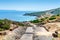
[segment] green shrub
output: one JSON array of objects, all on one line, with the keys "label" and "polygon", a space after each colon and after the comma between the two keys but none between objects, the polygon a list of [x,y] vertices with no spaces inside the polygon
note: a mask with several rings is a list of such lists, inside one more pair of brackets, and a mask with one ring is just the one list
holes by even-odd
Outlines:
[{"label": "green shrub", "polygon": [[1,29],[0,27],[0,31],[3,31],[2,27]]},{"label": "green shrub", "polygon": [[49,18],[49,20],[53,20],[57,18]]},{"label": "green shrub", "polygon": [[48,17],[45,17],[46,20]]},{"label": "green shrub", "polygon": [[37,19],[38,20],[29,21],[32,23],[37,23],[41,22]]},{"label": "green shrub", "polygon": [[44,18],[39,19],[42,21],[43,21],[46,19]]},{"label": "green shrub", "polygon": [[53,37],[52,40],[55,40]]},{"label": "green shrub", "polygon": [[60,14],[55,15],[58,16],[60,16]]},{"label": "green shrub", "polygon": [[58,34],[59,39],[60,38],[60,34]]},{"label": "green shrub", "polygon": [[6,30],[10,28],[11,27],[7,24],[5,24],[1,27],[4,27],[2,28]]},{"label": "green shrub", "polygon": [[54,15],[50,17],[49,20],[53,20],[56,19],[55,15]]},{"label": "green shrub", "polygon": [[25,25],[21,23],[17,25],[23,26]]}]

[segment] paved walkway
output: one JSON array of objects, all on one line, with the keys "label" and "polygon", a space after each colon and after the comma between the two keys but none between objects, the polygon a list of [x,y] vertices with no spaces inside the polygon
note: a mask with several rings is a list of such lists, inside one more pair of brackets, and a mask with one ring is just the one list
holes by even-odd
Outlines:
[{"label": "paved walkway", "polygon": [[33,28],[32,27],[28,27],[26,30],[25,34],[22,36],[20,40],[33,40]]},{"label": "paved walkway", "polygon": [[29,27],[27,28],[25,33],[28,34],[32,34],[34,32],[33,27]]},{"label": "paved walkway", "polygon": [[[52,40],[52,35],[48,32],[42,27],[36,27],[35,31],[33,28],[34,27],[28,27],[26,30],[25,34],[19,39],[22,40]],[[34,36],[38,36],[34,38],[33,39]]]},{"label": "paved walkway", "polygon": [[33,34],[24,34],[21,38],[20,40],[33,40]]}]

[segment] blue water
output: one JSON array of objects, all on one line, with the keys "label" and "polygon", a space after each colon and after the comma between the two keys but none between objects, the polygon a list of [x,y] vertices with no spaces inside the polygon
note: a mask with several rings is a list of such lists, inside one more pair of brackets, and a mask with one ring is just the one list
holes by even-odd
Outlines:
[{"label": "blue water", "polygon": [[0,19],[5,19],[6,18],[10,20],[22,22],[25,21],[35,20],[37,18],[34,16],[22,16],[26,13],[31,11],[21,11],[9,10],[0,10]]}]

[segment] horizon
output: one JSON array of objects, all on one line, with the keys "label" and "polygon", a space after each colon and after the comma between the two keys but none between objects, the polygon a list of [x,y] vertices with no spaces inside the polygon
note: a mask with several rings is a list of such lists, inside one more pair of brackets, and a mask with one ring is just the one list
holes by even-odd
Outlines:
[{"label": "horizon", "polygon": [[0,0],[0,10],[11,10],[24,11],[43,11],[52,9],[59,8],[60,6],[59,6],[60,4],[60,0]]},{"label": "horizon", "polygon": [[45,10],[41,10],[35,11],[37,10],[31,11],[33,10],[27,10],[27,11],[25,10],[13,10],[3,9],[1,10],[0,8],[0,11],[22,11],[29,12],[29,11],[32,12],[37,12],[46,11],[54,9],[56,9],[60,8],[59,6],[58,8],[54,8]]},{"label": "horizon", "polygon": [[[56,9],[56,8],[60,8],[60,0],[0,0],[0,19],[2,19],[2,18],[7,18],[7,19],[10,19],[15,21],[30,21],[30,20],[33,20],[37,18],[32,16],[31,18],[30,16],[23,16],[24,13],[26,13],[26,12],[39,12],[39,11],[47,11],[47,10]],[[10,12],[10,11],[13,11],[13,12]],[[25,11],[23,12],[23,11]],[[1,10],[2,10],[2,11]],[[3,11],[4,10],[4,11]],[[7,10],[7,11],[6,10]],[[5,12],[6,11],[6,12]],[[16,12],[15,12],[16,11]],[[19,11],[20,11],[20,12]],[[21,12],[22,11],[22,12]],[[9,12],[10,12],[10,13]]]}]

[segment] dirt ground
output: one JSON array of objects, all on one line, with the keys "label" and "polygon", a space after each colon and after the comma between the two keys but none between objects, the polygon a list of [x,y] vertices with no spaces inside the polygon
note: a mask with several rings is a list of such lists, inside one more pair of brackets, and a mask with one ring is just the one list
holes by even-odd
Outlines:
[{"label": "dirt ground", "polygon": [[4,36],[2,35],[0,35],[0,40],[3,40]]},{"label": "dirt ground", "polygon": [[52,23],[48,23],[44,25],[48,30],[53,32],[57,30],[60,30],[60,22],[56,22]]},{"label": "dirt ground", "polygon": [[[44,25],[50,32],[55,33],[53,32],[58,31],[59,35],[60,33],[60,22],[56,22],[52,23],[48,23]],[[56,40],[60,40],[60,34],[59,37],[53,39]]]}]

